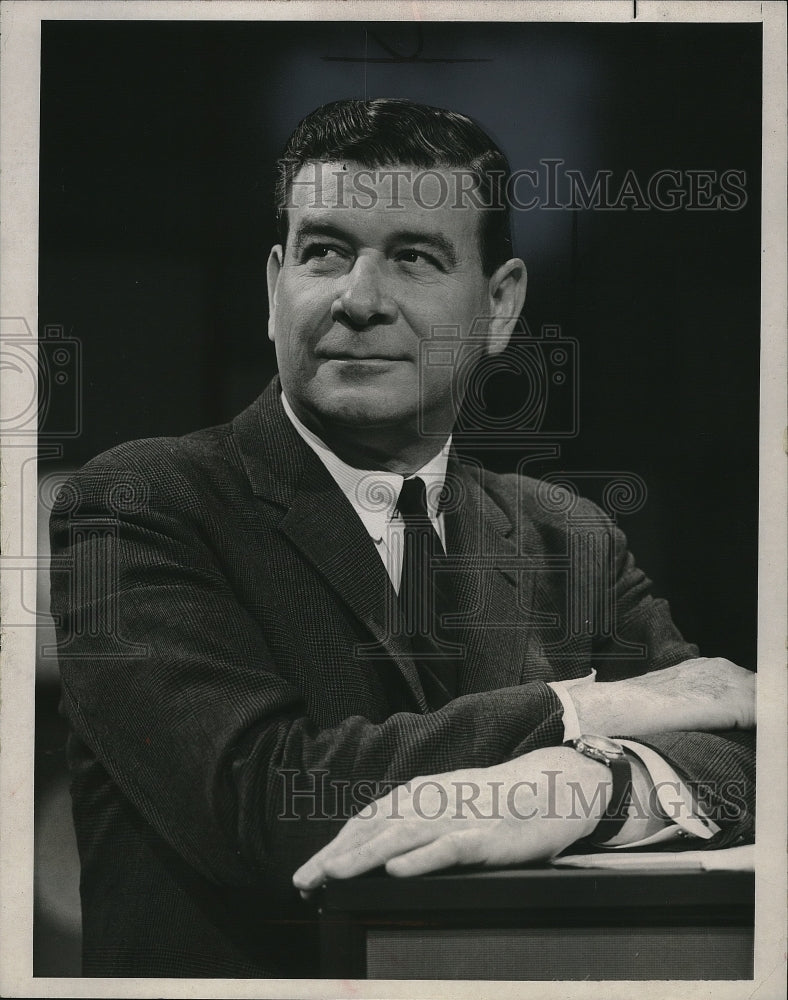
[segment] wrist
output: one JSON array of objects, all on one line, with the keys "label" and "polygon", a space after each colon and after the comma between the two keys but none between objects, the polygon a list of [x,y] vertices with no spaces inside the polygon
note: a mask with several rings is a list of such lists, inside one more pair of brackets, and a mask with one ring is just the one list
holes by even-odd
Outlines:
[{"label": "wrist", "polygon": [[624,749],[616,742],[604,736],[594,735],[582,735],[571,741],[571,746],[583,758],[602,765],[608,771],[609,783],[601,779],[593,801],[599,800],[600,805],[593,811],[596,815],[596,825],[587,835],[592,842],[602,846],[617,836],[627,822],[632,793],[632,768]]},{"label": "wrist", "polygon": [[609,767],[601,761],[590,758],[570,747],[566,747],[568,757],[566,766],[572,795],[571,817],[579,821],[581,828],[576,836],[579,841],[593,835],[610,803],[613,792],[613,777]]},{"label": "wrist", "polygon": [[592,733],[608,737],[620,732],[629,732],[626,720],[626,712],[619,711],[619,706],[627,704],[627,680],[584,685],[572,690],[572,696],[580,733]]}]

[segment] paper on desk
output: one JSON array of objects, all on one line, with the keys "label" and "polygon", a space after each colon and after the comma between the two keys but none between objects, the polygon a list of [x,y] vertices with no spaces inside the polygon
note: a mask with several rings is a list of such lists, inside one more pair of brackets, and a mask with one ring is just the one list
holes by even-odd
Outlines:
[{"label": "paper on desk", "polygon": [[557,866],[624,870],[645,869],[703,870],[754,871],[755,850],[752,844],[725,849],[704,851],[658,852],[630,852],[620,851],[567,856],[554,858],[551,863]]}]

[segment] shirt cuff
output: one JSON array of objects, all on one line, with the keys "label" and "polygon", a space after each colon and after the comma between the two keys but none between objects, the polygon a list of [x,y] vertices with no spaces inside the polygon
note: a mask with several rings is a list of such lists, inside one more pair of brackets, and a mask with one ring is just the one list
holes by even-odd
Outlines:
[{"label": "shirt cuff", "polygon": [[563,712],[564,733],[562,742],[565,743],[579,738],[582,734],[580,730],[579,720],[574,702],[570,692],[573,687],[595,682],[596,671],[592,670],[590,674],[574,679],[564,681],[548,682],[548,686],[552,688],[562,704]]},{"label": "shirt cuff", "polygon": [[[603,845],[607,849],[629,849],[689,838],[710,839],[721,829],[698,808],[689,789],[676,772],[657,752],[648,747],[627,739],[617,739],[617,743],[638,758],[647,770],[660,807],[671,822],[664,828],[645,838],[635,841],[626,841],[626,825],[615,839]],[[625,842],[618,842],[623,837]]]}]

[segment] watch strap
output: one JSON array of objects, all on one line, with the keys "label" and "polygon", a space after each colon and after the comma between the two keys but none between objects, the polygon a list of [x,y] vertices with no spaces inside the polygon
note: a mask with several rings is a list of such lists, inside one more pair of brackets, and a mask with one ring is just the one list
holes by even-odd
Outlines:
[{"label": "watch strap", "polygon": [[622,829],[628,818],[632,795],[632,770],[629,758],[625,755],[619,758],[606,761],[610,769],[612,780],[612,788],[610,798],[604,813],[593,833],[588,836],[589,841],[597,846],[603,846],[615,837]]}]

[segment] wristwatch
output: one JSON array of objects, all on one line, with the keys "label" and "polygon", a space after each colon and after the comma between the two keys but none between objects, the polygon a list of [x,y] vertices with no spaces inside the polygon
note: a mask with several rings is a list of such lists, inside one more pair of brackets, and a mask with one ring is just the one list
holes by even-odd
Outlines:
[{"label": "wristwatch", "polygon": [[612,789],[610,799],[603,815],[598,824],[588,839],[593,843],[599,846],[606,844],[620,832],[628,817],[628,811],[632,796],[632,772],[630,763],[623,748],[607,737],[585,734],[569,742],[576,751],[609,767],[612,779]]}]

